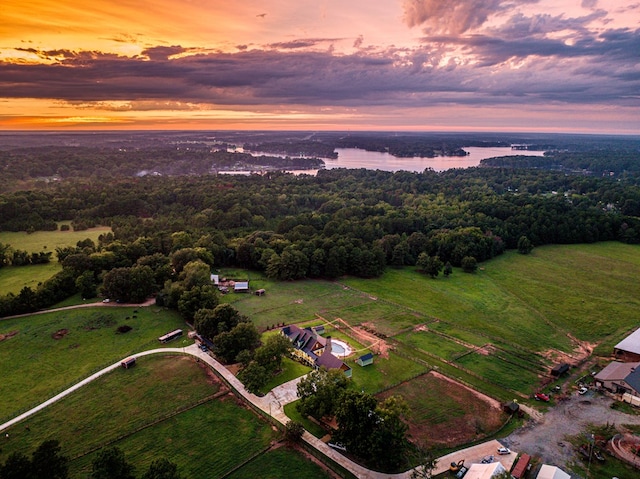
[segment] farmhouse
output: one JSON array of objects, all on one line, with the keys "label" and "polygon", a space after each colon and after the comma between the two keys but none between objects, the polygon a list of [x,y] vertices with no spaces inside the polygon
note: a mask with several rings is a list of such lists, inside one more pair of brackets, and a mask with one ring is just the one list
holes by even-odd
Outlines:
[{"label": "farmhouse", "polygon": [[310,328],[301,328],[295,325],[289,325],[281,329],[281,333],[289,339],[293,344],[294,348],[292,354],[295,359],[316,369],[323,367],[330,369],[341,369],[347,377],[351,377],[352,371],[348,365],[331,353],[331,337],[324,338],[318,335]]},{"label": "farmhouse", "polygon": [[465,475],[465,479],[490,479],[498,475],[507,472],[500,462],[493,462],[495,463],[481,464],[472,464]]},{"label": "farmhouse", "polygon": [[640,362],[640,328],[614,346],[614,354],[617,359],[624,362]]},{"label": "farmhouse", "polygon": [[631,393],[629,394],[640,396],[640,371],[640,362],[622,362],[614,361],[608,365],[594,377],[596,386],[607,390],[614,393]]}]

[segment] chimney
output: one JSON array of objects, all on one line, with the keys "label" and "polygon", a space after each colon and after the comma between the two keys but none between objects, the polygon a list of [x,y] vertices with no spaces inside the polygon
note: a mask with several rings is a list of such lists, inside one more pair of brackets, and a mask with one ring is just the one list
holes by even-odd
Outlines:
[{"label": "chimney", "polygon": [[323,354],[332,354],[332,349],[331,336],[327,336],[326,339],[326,341],[325,350]]}]

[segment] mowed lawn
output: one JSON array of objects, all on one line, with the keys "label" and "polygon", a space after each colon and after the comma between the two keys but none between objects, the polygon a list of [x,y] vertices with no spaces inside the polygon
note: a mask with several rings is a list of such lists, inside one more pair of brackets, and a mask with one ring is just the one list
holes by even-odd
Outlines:
[{"label": "mowed lawn", "polygon": [[[117,446],[125,452],[127,460],[133,464],[141,474],[155,458],[164,457],[176,463],[184,477],[220,477],[267,447],[278,435],[269,424],[238,403],[229,392],[218,398],[212,397],[220,391],[220,384],[202,364],[189,357],[155,355],[138,359],[138,364],[130,370],[118,369],[112,372],[8,430],[11,440],[3,445],[0,460],[4,460],[11,452],[20,451],[28,454],[44,439],[58,439],[62,446],[62,452],[71,458],[70,466],[71,478],[87,477],[91,463],[99,449],[106,446]],[[267,473],[259,477],[284,477],[277,475],[282,459],[277,455],[272,457],[268,454],[257,465]],[[326,477],[317,466],[309,467],[297,457],[296,462],[311,472],[303,477],[316,478]]]},{"label": "mowed lawn", "polygon": [[[135,352],[161,346],[156,339],[170,330],[186,327],[184,322],[176,312],[153,306],[140,308],[111,306],[82,308],[48,313],[19,318],[0,320],[0,334],[8,336],[0,342],[0,419],[7,419],[51,397],[84,377]],[[126,333],[117,333],[117,327],[128,324],[132,329]],[[166,346],[176,346],[172,342]],[[177,344],[182,345],[185,338]]]},{"label": "mowed lawn", "polygon": [[0,243],[11,245],[13,249],[28,251],[29,253],[52,252],[51,262],[47,264],[32,265],[15,267],[6,267],[0,268],[0,294],[12,293],[17,294],[25,286],[35,289],[39,283],[44,282],[62,269],[56,258],[55,250],[57,247],[74,246],[79,242],[88,238],[97,243],[99,235],[112,231],[109,227],[98,227],[82,231],[38,231],[29,234],[25,232],[0,232]]}]

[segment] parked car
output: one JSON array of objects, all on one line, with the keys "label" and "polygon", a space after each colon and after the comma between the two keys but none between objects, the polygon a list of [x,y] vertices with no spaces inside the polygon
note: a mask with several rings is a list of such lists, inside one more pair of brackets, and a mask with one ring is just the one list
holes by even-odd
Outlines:
[{"label": "parked car", "polygon": [[490,456],[485,456],[481,461],[482,464],[486,464],[493,463],[494,461],[494,456],[492,455],[488,455]]},{"label": "parked car", "polygon": [[579,388],[578,393],[579,395],[583,395],[587,393],[588,392],[588,388],[583,386]]},{"label": "parked car", "polygon": [[550,399],[549,396],[543,393],[536,393],[534,397],[537,401],[538,400],[546,402],[549,402]]},{"label": "parked car", "polygon": [[499,447],[497,450],[498,454],[501,455],[507,455],[511,453],[510,449],[505,447]]}]

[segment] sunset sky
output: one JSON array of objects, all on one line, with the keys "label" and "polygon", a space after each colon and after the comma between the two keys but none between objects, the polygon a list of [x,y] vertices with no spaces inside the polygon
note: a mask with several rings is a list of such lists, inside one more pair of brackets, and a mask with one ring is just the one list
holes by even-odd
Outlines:
[{"label": "sunset sky", "polygon": [[530,131],[640,134],[640,0],[91,0],[2,0],[0,7],[0,129],[239,129],[492,131]]}]

